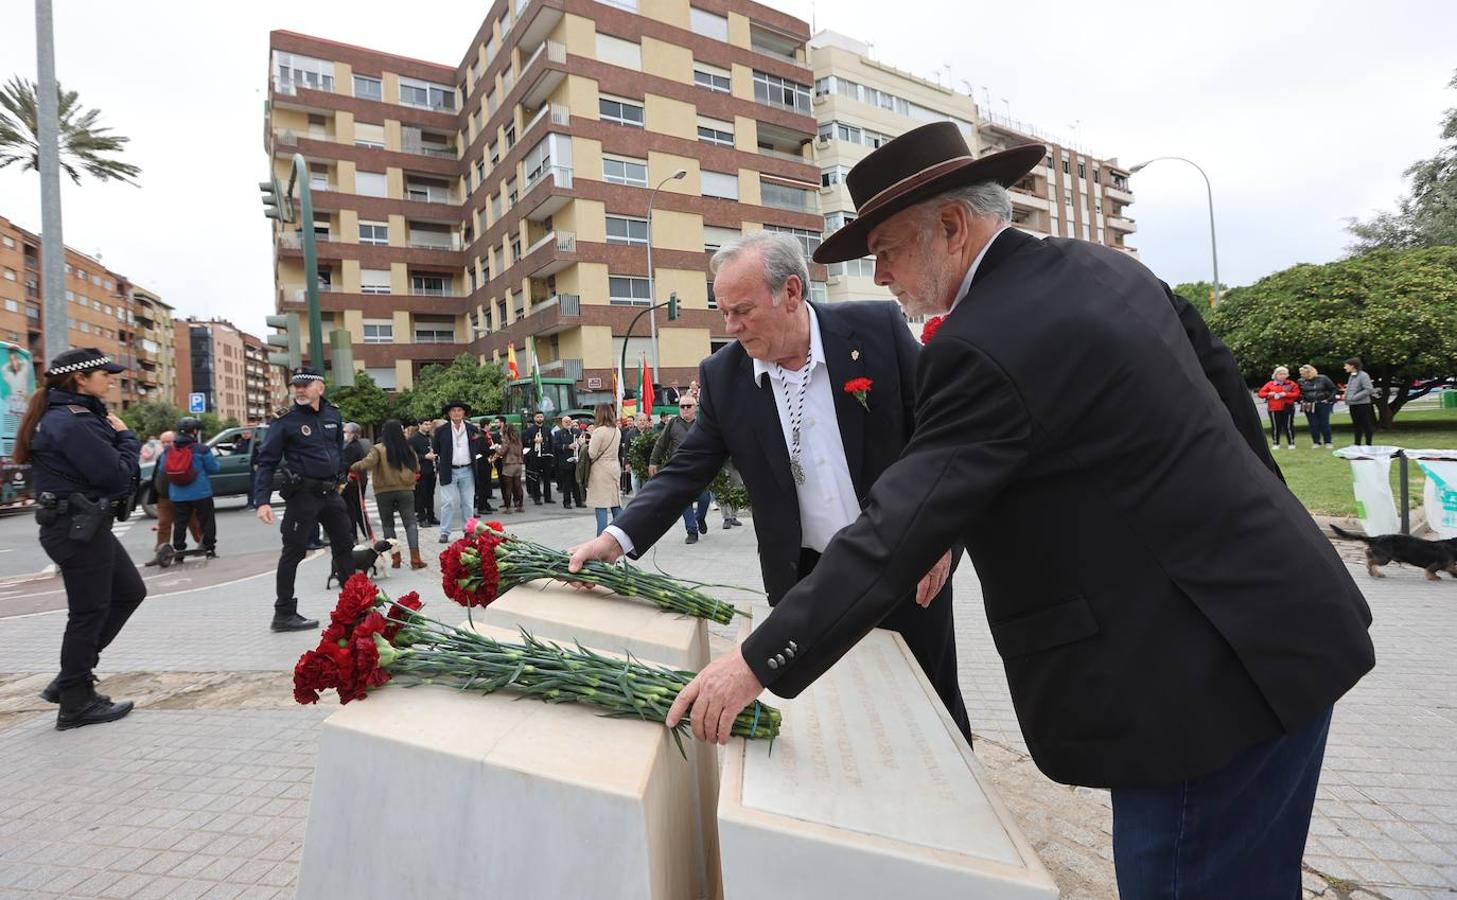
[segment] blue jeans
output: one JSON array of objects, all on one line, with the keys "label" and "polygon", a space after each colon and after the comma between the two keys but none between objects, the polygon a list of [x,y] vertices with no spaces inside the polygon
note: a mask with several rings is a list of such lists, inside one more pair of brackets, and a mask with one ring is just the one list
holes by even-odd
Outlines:
[{"label": "blue jeans", "polygon": [[449,484],[440,483],[441,499],[440,533],[446,537],[454,529],[464,530],[464,525],[474,508],[475,489],[473,468],[471,466],[451,470],[451,480]]},{"label": "blue jeans", "polygon": [[1331,715],[1329,709],[1298,731],[1247,748],[1222,768],[1207,775],[1166,787],[1112,790],[1114,855],[1119,891],[1123,900],[1200,900],[1220,898],[1297,898],[1301,897],[1301,866]]},{"label": "blue jeans", "polygon": [[685,510],[682,517],[687,533],[692,534],[698,534],[700,530],[699,525],[706,522],[706,517],[712,497],[709,492],[705,491],[697,498],[695,511],[695,504],[691,503]]},{"label": "blue jeans", "polygon": [[[596,534],[601,536],[609,522],[608,515],[609,509],[598,507],[594,509],[596,521]],[[621,515],[623,507],[615,506],[610,509],[612,521]]]},{"label": "blue jeans", "polygon": [[1313,442],[1317,444],[1332,443],[1331,421],[1332,403],[1315,403],[1312,411],[1306,414],[1306,416]]}]

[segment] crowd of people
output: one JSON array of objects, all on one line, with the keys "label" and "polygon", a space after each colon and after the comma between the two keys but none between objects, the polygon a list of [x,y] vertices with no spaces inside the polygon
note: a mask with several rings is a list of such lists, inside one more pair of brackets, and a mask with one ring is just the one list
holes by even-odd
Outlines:
[{"label": "crowd of people", "polygon": [[1273,370],[1270,378],[1256,393],[1266,403],[1273,450],[1280,450],[1282,438],[1288,450],[1296,448],[1295,415],[1297,410],[1304,414],[1314,449],[1333,447],[1331,419],[1336,402],[1343,399],[1349,410],[1354,431],[1354,443],[1371,445],[1374,439],[1375,415],[1373,408],[1374,387],[1359,358],[1351,357],[1342,364],[1348,376],[1345,386],[1340,386],[1310,363],[1299,366],[1299,379],[1292,379],[1288,367],[1281,365]]}]

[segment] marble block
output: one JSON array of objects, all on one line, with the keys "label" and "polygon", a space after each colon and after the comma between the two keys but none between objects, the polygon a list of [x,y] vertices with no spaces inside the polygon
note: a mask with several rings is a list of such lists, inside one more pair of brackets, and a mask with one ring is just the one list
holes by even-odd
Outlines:
[{"label": "marble block", "polygon": [[[316,900],[457,897],[544,898],[578,897],[673,900],[720,897],[716,840],[711,812],[715,798],[702,773],[712,770],[713,751],[687,740],[688,758],[681,756],[669,732],[660,723],[605,718],[588,706],[546,704],[505,691],[485,697],[436,686],[386,687],[338,710],[323,726],[296,896]],[[514,633],[476,626],[496,639],[512,640]]]},{"label": "marble block", "polygon": [[782,735],[774,742],[731,741],[720,774],[718,818],[724,894],[727,900],[759,900],[766,896],[809,896],[853,900],[860,898],[1056,898],[1057,886],[994,793],[977,761],[899,634],[876,629],[797,699],[763,698],[783,711]]},{"label": "marble block", "polygon": [[523,627],[536,637],[568,645],[577,640],[584,646],[616,653],[629,652],[635,657],[680,669],[699,671],[711,659],[705,620],[663,611],[649,601],[610,594],[604,590],[580,591],[559,583],[538,580],[508,590],[482,612],[474,613],[476,622],[514,632]]}]

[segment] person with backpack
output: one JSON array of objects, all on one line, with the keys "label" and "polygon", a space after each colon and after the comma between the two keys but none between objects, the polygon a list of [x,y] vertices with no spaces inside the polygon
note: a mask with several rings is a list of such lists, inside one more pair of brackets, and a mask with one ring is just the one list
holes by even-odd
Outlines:
[{"label": "person with backpack", "polygon": [[216,528],[214,498],[209,475],[219,472],[219,462],[209,447],[198,440],[202,422],[194,417],[185,417],[177,423],[174,445],[163,453],[162,465],[168,485],[168,495],[174,510],[172,544],[174,551],[183,552],[187,546],[187,526],[195,512],[202,527],[202,545],[209,559],[216,558]]},{"label": "person with backpack", "polygon": [[[160,449],[156,455],[151,478],[152,495],[157,515],[156,538],[154,549],[155,559],[160,558],[162,548],[171,544],[175,519],[175,511],[170,498],[169,484],[162,458],[166,451],[174,446],[176,435],[174,431],[168,430],[158,436]],[[194,541],[200,544],[202,540],[202,531],[197,517],[194,515],[189,518],[188,529]]]}]

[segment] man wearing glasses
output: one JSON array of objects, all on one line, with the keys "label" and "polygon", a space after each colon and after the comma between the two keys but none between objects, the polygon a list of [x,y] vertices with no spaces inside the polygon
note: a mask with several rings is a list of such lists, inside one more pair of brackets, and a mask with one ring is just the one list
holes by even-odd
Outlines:
[{"label": "man wearing glasses", "polygon": [[[650,458],[649,475],[654,478],[661,467],[666,466],[688,434],[695,420],[697,411],[697,400],[690,394],[684,394],[679,403],[679,414],[670,419],[656,441]],[[682,520],[687,533],[686,544],[695,544],[707,531],[706,517],[711,499],[709,492],[705,488],[683,511]]]}]

